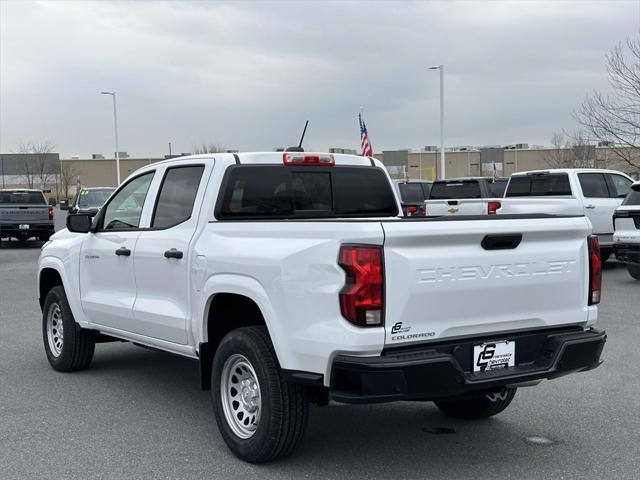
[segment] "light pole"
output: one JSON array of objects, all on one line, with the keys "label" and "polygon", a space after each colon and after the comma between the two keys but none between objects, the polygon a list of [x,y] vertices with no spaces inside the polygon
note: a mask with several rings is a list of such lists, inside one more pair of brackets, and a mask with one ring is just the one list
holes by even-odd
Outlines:
[{"label": "light pole", "polygon": [[119,157],[118,136],[117,119],[116,96],[116,92],[106,92],[104,91],[100,94],[107,95],[111,95],[113,100],[114,123],[115,139],[115,154],[116,166],[117,182],[117,186],[121,185],[120,184],[120,164]]},{"label": "light pole", "polygon": [[169,150],[169,158],[172,158],[172,146],[171,142],[168,142]]},{"label": "light pole", "polygon": [[435,66],[429,67],[430,70],[440,70],[440,170],[439,174],[441,180],[445,178],[445,159],[444,136],[444,65]]}]

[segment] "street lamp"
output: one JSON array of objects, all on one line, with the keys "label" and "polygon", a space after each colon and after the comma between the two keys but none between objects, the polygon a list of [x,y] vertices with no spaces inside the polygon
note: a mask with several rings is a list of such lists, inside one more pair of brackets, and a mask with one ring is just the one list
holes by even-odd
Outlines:
[{"label": "street lamp", "polygon": [[440,167],[439,171],[440,175],[440,179],[445,179],[445,158],[444,135],[444,65],[437,66],[427,67],[431,70],[440,70]]},{"label": "street lamp", "polygon": [[100,94],[107,95],[111,95],[113,100],[114,123],[115,139],[115,154],[116,164],[117,184],[119,187],[120,183],[120,163],[119,158],[118,135],[117,120],[116,97],[116,92],[108,92],[104,91]]}]

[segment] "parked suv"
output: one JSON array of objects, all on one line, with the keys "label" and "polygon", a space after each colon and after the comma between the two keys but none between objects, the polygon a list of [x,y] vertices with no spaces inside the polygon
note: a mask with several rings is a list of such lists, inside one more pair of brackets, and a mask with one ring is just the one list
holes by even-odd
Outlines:
[{"label": "parked suv", "polygon": [[400,198],[403,212],[407,216],[424,216],[424,201],[428,198],[432,183],[431,181],[421,180],[408,180],[393,180],[394,187],[396,188],[396,192]]},{"label": "parked suv", "polygon": [[508,180],[504,178],[495,179],[491,177],[467,177],[435,181],[432,185],[428,200],[424,202],[426,215],[431,216],[458,215],[488,215],[495,214],[501,203]]},{"label": "parked suv", "polygon": [[614,250],[617,260],[626,264],[629,273],[635,280],[640,280],[640,182],[636,182],[631,187],[631,191],[622,204],[615,212],[613,216],[614,228],[615,228],[613,237],[614,243]]},{"label": "parked suv", "polygon": [[[406,401],[433,401],[445,414],[462,419],[483,419],[499,413],[510,405],[518,388],[598,367],[607,334],[596,327],[601,290],[599,245],[586,218],[531,215],[505,217],[405,218],[383,163],[356,155],[294,152],[185,156],[144,166],[122,183],[95,217],[74,213],[67,217],[67,229],[56,233],[43,248],[39,259],[38,282],[44,349],[51,367],[62,372],[89,367],[97,343],[118,339],[199,360],[201,387],[211,389],[216,421],[225,444],[239,457],[250,462],[263,462],[290,454],[303,437],[311,404]],[[100,416],[101,404],[82,405]]]}]

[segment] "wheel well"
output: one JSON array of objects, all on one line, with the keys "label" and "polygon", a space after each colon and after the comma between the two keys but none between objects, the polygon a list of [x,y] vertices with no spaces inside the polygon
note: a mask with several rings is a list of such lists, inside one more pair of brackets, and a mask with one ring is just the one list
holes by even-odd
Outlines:
[{"label": "wheel well", "polygon": [[39,302],[42,310],[44,302],[49,291],[56,286],[63,284],[60,274],[54,269],[50,268],[46,268],[41,271],[40,275],[39,286]]},{"label": "wheel well", "polygon": [[212,298],[209,308],[207,320],[207,342],[200,345],[200,358],[201,384],[203,389],[210,389],[212,360],[218,346],[226,334],[237,328],[249,326],[267,325],[257,304],[251,299],[243,295],[226,293],[218,293]]}]

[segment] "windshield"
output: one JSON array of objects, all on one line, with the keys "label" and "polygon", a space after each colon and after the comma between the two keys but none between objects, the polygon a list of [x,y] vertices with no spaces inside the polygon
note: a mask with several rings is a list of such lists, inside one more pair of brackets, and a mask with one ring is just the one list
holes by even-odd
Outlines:
[{"label": "windshield", "polygon": [[114,189],[102,189],[98,190],[81,190],[78,201],[78,207],[101,207],[109,197]]},{"label": "windshield", "polygon": [[43,194],[38,191],[14,191],[8,190],[6,191],[0,191],[0,204],[34,204],[41,205],[47,203]]}]

